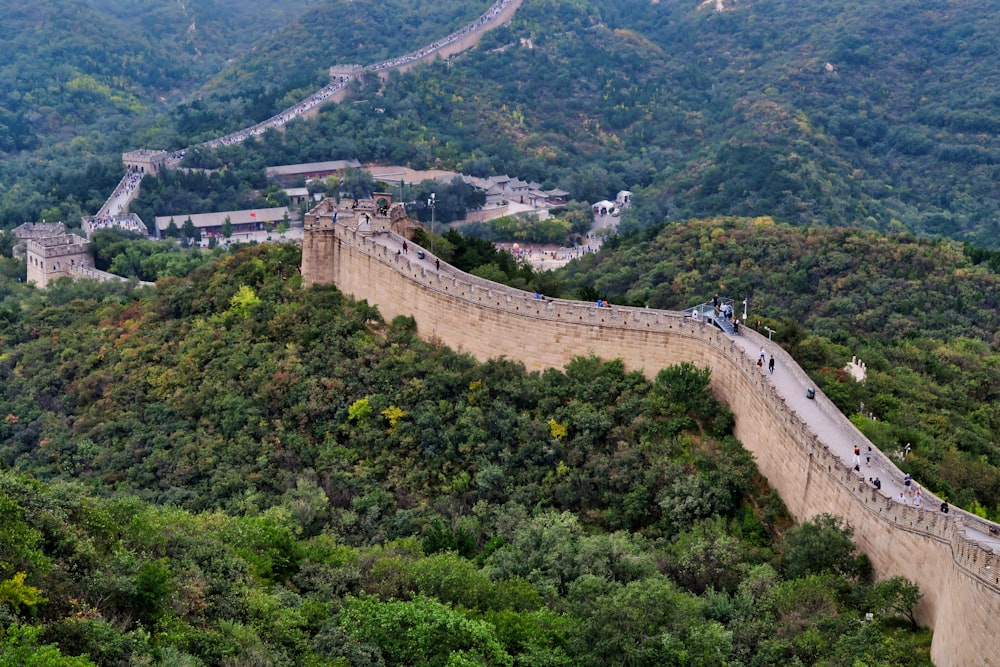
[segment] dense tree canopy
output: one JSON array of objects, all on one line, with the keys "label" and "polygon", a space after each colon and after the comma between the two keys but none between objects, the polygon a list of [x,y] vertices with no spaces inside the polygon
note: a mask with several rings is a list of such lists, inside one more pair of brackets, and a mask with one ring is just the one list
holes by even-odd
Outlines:
[{"label": "dense tree canopy", "polygon": [[[162,279],[156,289],[62,282],[42,294],[10,279],[0,281],[0,454],[7,468],[0,481],[0,661],[36,655],[36,664],[605,665],[625,655],[632,664],[781,665],[875,655],[881,664],[927,664],[927,635],[907,628],[917,595],[907,582],[873,587],[864,568],[823,567],[816,550],[854,561],[850,533],[830,519],[788,534],[789,518],[731,432],[732,417],[711,395],[708,372],[688,365],[663,370],[653,382],[615,362],[581,357],[560,370],[530,373],[510,359],[482,363],[417,338],[410,319],[385,324],[369,304],[349,302],[332,287],[301,288],[295,246],[247,247],[185,277]],[[871,623],[860,622],[876,598],[881,612]]]}]

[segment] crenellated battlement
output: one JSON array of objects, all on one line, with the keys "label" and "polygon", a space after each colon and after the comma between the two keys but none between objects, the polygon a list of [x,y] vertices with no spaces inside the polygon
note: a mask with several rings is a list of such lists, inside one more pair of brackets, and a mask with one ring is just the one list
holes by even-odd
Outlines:
[{"label": "crenellated battlement", "polygon": [[[921,509],[887,498],[868,484],[865,477],[844,464],[837,452],[856,444],[866,450],[870,443],[821,391],[809,408],[837,427],[835,435],[818,431],[788,401],[742,345],[711,325],[688,318],[681,312],[617,306],[601,309],[595,304],[541,297],[466,274],[444,265],[438,270],[432,257],[419,257],[415,246],[402,253],[401,238],[392,233],[360,228],[355,218],[337,217],[328,201],[308,214],[303,249],[303,274],[306,284],[335,283],[343,292],[377,305],[387,320],[399,315],[413,316],[422,337],[439,341],[483,360],[498,357],[516,358],[532,370],[563,366],[579,354],[621,359],[629,369],[641,369],[651,378],[663,367],[685,361],[712,370],[712,389],[736,416],[735,434],[756,457],[759,468],[799,520],[821,513],[839,514],[853,527],[858,545],[867,553],[880,577],[903,575],[917,583],[925,596],[916,610],[920,620],[936,630],[931,654],[938,665],[983,664],[983,656],[1000,654],[1000,637],[992,626],[1000,611],[1000,584],[990,546],[999,527],[956,508],[944,515],[931,495]],[[779,364],[805,388],[813,383],[788,354],[776,346],[769,346]],[[873,447],[872,467],[883,479],[902,480],[902,474],[890,459]],[[766,339],[750,329],[741,329],[742,338],[754,346],[769,344]]]}]

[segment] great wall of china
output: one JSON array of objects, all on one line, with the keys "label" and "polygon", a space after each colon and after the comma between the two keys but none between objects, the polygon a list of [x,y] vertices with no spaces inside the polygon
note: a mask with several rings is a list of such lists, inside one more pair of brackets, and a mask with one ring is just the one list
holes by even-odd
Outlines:
[{"label": "great wall of china", "polygon": [[[820,392],[815,404],[840,426],[839,442],[812,429],[736,341],[715,328],[684,318],[684,313],[630,308],[597,309],[591,304],[560,300],[546,300],[453,270],[437,271],[430,262],[399,253],[400,218],[360,231],[349,214],[337,222],[326,202],[306,216],[302,271],[306,284],[335,284],[344,292],[377,305],[388,320],[400,314],[413,316],[423,337],[436,340],[484,359],[502,356],[519,359],[530,369],[564,366],[574,355],[621,358],[627,366],[653,375],[661,367],[686,361],[711,370],[713,391],[736,415],[736,435],[755,456],[759,468],[799,520],[824,512],[843,516],[854,529],[856,542],[869,556],[879,576],[904,575],[919,585],[924,597],[917,609],[919,620],[935,630],[931,656],[938,665],[1000,665],[1000,582],[992,540],[975,537],[995,535],[999,527],[957,510],[948,515],[901,504],[876,492],[853,472],[833,450],[864,439]],[[391,70],[404,71],[421,62],[451,55],[473,45],[481,34],[508,21],[523,0],[498,0],[475,22],[429,46],[395,60],[373,65],[331,68],[331,83],[295,106],[263,122],[204,144],[207,148],[242,141],[284,126],[291,118],[314,115],[323,103],[340,100],[351,81],[368,70],[384,77]],[[127,155],[136,160],[95,217],[122,217],[139,188],[134,176],[178,165],[185,152],[135,151]],[[785,367],[809,381],[790,357],[778,348],[774,352]],[[882,470],[902,475],[881,453],[876,455]],[[36,270],[47,272],[43,244],[34,243],[42,264]],[[71,271],[97,272],[70,259]],[[757,346],[757,333],[744,330],[743,335]],[[56,244],[59,256],[73,254]]]},{"label": "great wall of china", "polygon": [[[415,51],[393,59],[368,65],[343,65],[330,68],[331,82],[295,105],[249,127],[203,143],[198,147],[211,149],[255,139],[271,129],[280,129],[293,119],[314,116],[322,105],[334,101],[341,101],[351,83],[369,71],[384,79],[392,72],[405,72],[422,63],[427,63],[439,58],[449,58],[475,45],[483,34],[508,22],[524,0],[497,0],[477,20],[442,38]],[[171,152],[159,150],[142,149],[124,154],[123,160],[129,168],[115,189],[95,216],[115,218],[125,213],[132,198],[138,195],[141,178],[144,173],[157,173],[163,168],[175,168],[180,165],[188,149]]]},{"label": "great wall of china", "polygon": [[[768,343],[754,331],[743,330],[744,342],[677,312],[622,307],[596,308],[594,304],[543,298],[474,277],[444,265],[438,271],[430,254],[418,257],[412,243],[408,254],[401,253],[400,217],[360,224],[350,211],[338,211],[328,199],[306,215],[302,270],[305,284],[334,284],[345,293],[377,305],[386,320],[402,315],[414,317],[419,335],[467,352],[481,360],[503,356],[522,361],[529,370],[563,366],[576,355],[594,355],[603,359],[621,358],[629,369],[641,369],[651,377],[662,367],[686,361],[711,370],[713,391],[736,416],[735,434],[756,457],[758,466],[798,520],[822,513],[840,515],[853,527],[858,545],[868,555],[879,577],[902,575],[917,583],[924,596],[917,608],[917,619],[935,630],[931,656],[938,665],[995,665],[1000,661],[1000,633],[996,632],[1000,610],[1000,578],[992,546],[996,546],[997,526],[962,511],[941,514],[936,507],[912,507],[881,495],[853,471],[836,452],[848,443],[867,441],[820,391],[814,404],[837,424],[837,434],[818,432],[777,388],[746,348]],[[775,346],[769,349],[805,385],[809,379],[788,355]],[[876,451],[877,465],[889,475],[903,476],[888,459]]]},{"label": "great wall of china", "polygon": [[[200,147],[212,149],[257,138],[270,129],[281,129],[294,118],[314,116],[323,104],[334,101],[341,101],[350,83],[367,72],[373,72],[385,80],[392,71],[405,72],[420,64],[455,55],[475,45],[485,33],[508,22],[524,0],[496,0],[481,16],[458,30],[418,50],[393,59],[365,66],[343,65],[330,68],[330,83],[295,105],[262,122],[204,143]],[[88,240],[93,229],[112,227],[145,235],[150,232],[138,217],[128,212],[130,203],[139,194],[143,176],[159,174],[163,169],[179,167],[189,148],[171,152],[152,149],[140,149],[124,153],[122,159],[127,171],[95,215],[83,217],[82,226]],[[62,223],[56,223],[62,228],[47,235],[25,232],[30,238],[22,245],[28,265],[28,281],[42,288],[62,277],[111,281],[126,280],[118,276],[93,268],[86,239],[67,233]],[[19,228],[35,227],[36,223],[27,223]],[[45,222],[37,224],[39,230],[46,226]]]}]

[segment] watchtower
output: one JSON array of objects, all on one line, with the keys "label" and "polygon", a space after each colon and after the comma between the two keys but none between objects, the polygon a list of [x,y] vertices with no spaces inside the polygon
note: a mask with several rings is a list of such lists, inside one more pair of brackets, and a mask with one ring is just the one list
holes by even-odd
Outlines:
[{"label": "watchtower", "polygon": [[363,200],[342,200],[339,204],[329,197],[305,214],[303,235],[301,271],[304,285],[323,284],[334,284],[339,267],[339,243],[337,239],[338,228],[355,230],[365,235],[375,235],[390,232],[409,238],[413,226],[402,203],[394,203],[392,193],[373,193],[372,198]]},{"label": "watchtower", "polygon": [[160,150],[150,150],[143,149],[127,152],[122,154],[122,162],[128,168],[143,174],[158,175],[170,157],[168,152]]},{"label": "watchtower", "polygon": [[89,266],[91,262],[87,240],[73,234],[62,234],[54,236],[26,240],[27,281],[44,290],[51,283],[62,276],[72,276],[74,269],[83,266]]},{"label": "watchtower", "polygon": [[329,70],[330,80],[337,81],[343,82],[345,80],[353,77],[358,79],[364,72],[364,66],[355,64],[349,64],[345,65],[339,65],[331,66]]},{"label": "watchtower", "polygon": [[13,250],[13,257],[19,259],[25,257],[27,241],[61,235],[66,233],[65,225],[61,222],[55,223],[43,223],[24,223],[12,230],[12,234],[18,241]]}]

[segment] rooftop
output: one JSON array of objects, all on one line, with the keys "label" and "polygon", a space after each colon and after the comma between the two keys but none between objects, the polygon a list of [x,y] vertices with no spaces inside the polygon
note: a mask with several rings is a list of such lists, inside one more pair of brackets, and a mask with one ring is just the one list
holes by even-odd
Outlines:
[{"label": "rooftop", "polygon": [[339,160],[320,162],[275,166],[266,168],[266,175],[268,178],[281,176],[294,176],[311,173],[325,171],[337,171],[350,168],[361,169],[361,163],[355,159],[350,160]]},{"label": "rooftop", "polygon": [[263,222],[276,223],[283,220],[286,213],[294,220],[294,214],[286,207],[277,207],[275,208],[252,209],[212,213],[192,214],[177,214],[165,216],[156,216],[155,221],[155,227],[160,230],[167,230],[172,219],[177,227],[181,229],[189,217],[196,228],[202,228],[222,226],[227,215],[233,225]]}]

